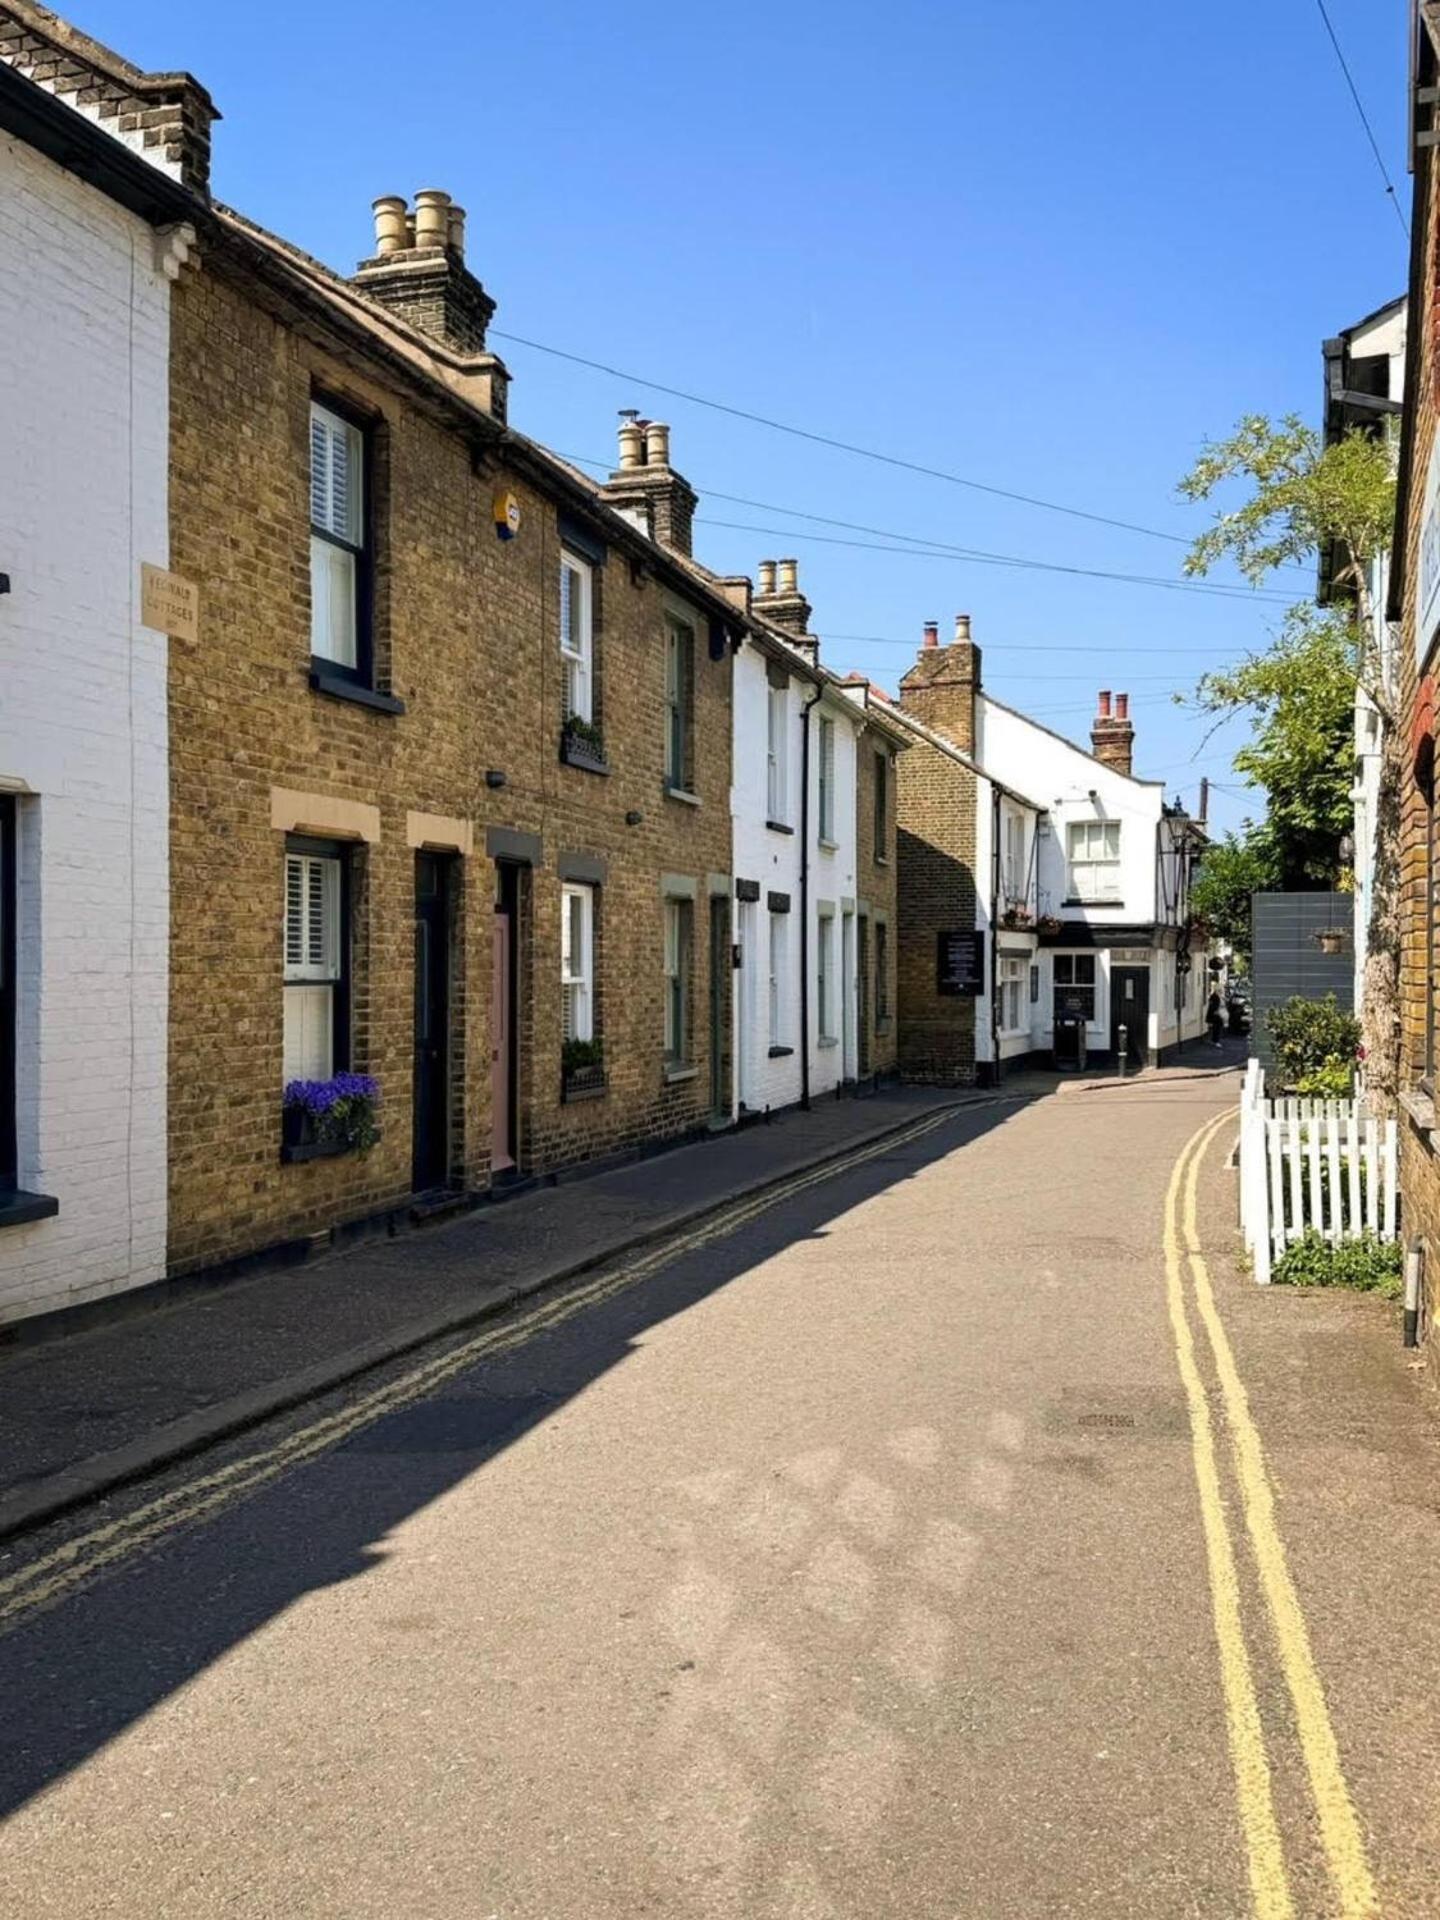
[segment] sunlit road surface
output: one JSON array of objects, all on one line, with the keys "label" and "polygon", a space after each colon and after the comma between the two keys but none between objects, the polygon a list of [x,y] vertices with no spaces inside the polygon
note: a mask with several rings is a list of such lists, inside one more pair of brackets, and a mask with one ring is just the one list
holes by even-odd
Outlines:
[{"label": "sunlit road surface", "polygon": [[1439,1913],[1433,1655],[1399,1659],[1391,1608],[1422,1605],[1437,1549],[1434,1507],[1398,1491],[1440,1463],[1427,1408],[1375,1303],[1261,1299],[1232,1266],[1232,1131],[1233,1077],[1179,1071],[961,1115],[629,1273],[410,1362],[27,1544],[0,1567],[0,1910],[8,1916],[403,1916],[405,1920],[628,1920],[636,1914],[823,1920],[968,1916],[1286,1916]]}]

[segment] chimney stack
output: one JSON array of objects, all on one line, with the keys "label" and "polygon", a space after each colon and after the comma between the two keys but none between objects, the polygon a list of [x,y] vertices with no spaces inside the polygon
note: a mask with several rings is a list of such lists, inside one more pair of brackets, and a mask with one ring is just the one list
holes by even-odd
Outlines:
[{"label": "chimney stack", "polygon": [[664,423],[642,420],[633,408],[621,411],[618,433],[618,464],[602,491],[611,505],[639,523],[654,541],[689,556],[692,550],[692,523],[698,497],[691,485],[670,466],[670,427]]},{"label": "chimney stack", "polygon": [[372,257],[360,263],[352,284],[403,322],[463,362],[466,394],[503,424],[507,416],[509,373],[497,356],[486,350],[486,335],[496,305],[464,263],[465,212],[445,191],[431,188],[417,192],[413,209],[398,195],[385,195],[373,202],[375,249]]},{"label": "chimney stack", "polygon": [[939,644],[938,621],[926,621],[917,661],[899,682],[900,707],[968,753],[974,751],[976,742],[976,701],[981,685],[981,651],[972,639],[970,615],[956,615],[954,640],[944,648]]},{"label": "chimney stack", "polygon": [[819,658],[819,639],[808,631],[813,607],[798,586],[798,561],[791,556],[774,561],[766,560],[758,565],[759,586],[753,600],[754,611],[785,632],[790,642],[814,662]]},{"label": "chimney stack", "polygon": [[1092,747],[1095,757],[1105,765],[1128,776],[1132,775],[1134,730],[1128,711],[1129,693],[1116,693],[1112,713],[1111,692],[1100,691],[1097,715],[1091,730]]}]

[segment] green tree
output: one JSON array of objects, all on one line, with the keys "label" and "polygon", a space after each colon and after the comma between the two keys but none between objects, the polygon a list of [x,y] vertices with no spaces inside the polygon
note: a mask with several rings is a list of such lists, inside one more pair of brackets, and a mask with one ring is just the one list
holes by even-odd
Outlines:
[{"label": "green tree", "polygon": [[1399,1075],[1399,811],[1404,749],[1378,638],[1377,562],[1392,539],[1395,499],[1393,434],[1354,430],[1330,443],[1293,413],[1275,421],[1264,415],[1247,416],[1225,440],[1207,444],[1179,490],[1191,502],[1208,502],[1221,490],[1240,489],[1239,504],[1222,509],[1189,549],[1185,571],[1200,576],[1227,558],[1256,586],[1282,568],[1329,555],[1334,605],[1320,614],[1308,602],[1297,603],[1271,647],[1226,673],[1206,675],[1194,694],[1197,705],[1220,718],[1251,712],[1258,722],[1254,739],[1236,757],[1237,770],[1265,792],[1284,884],[1339,877],[1338,839],[1354,818],[1336,777],[1349,758],[1350,715],[1339,725],[1340,687],[1361,688],[1377,710],[1384,730],[1374,883],[1363,1010],[1367,1089],[1380,1109],[1393,1106]]},{"label": "green tree", "polygon": [[1231,942],[1242,970],[1248,968],[1252,947],[1251,894],[1279,885],[1279,867],[1267,826],[1247,823],[1243,835],[1231,835],[1208,846],[1204,853],[1191,885],[1191,910],[1221,938]]}]

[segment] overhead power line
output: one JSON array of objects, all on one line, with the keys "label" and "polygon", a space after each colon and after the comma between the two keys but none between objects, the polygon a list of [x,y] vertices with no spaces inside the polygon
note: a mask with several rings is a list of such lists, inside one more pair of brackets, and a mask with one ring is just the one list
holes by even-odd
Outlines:
[{"label": "overhead power line", "polygon": [[[1159,653],[1167,654],[1200,651],[1210,653],[1212,648],[1202,643],[1159,649],[1152,645],[1111,646],[1107,643],[1053,643],[1000,642],[982,644],[986,658],[1006,658],[1010,653],[1022,651],[1050,652],[1100,653],[1106,658],[1120,654],[1143,654],[1152,659]],[[820,638],[831,643],[888,645],[912,647],[916,644],[913,638],[830,632],[821,632]]]},{"label": "overhead power line", "polygon": [[1044,562],[930,544],[905,546],[747,523],[739,523],[702,516],[695,523],[718,528],[756,533],[791,540],[803,540],[854,549],[889,553],[908,558],[926,557],[947,560],[965,559],[975,564],[1010,567],[1022,570],[1037,570],[1157,588],[1161,590],[1253,602],[1259,593],[1268,605],[1289,604],[1288,596],[1249,588],[1199,582],[1181,581],[1076,566],[1055,562]]},{"label": "overhead power line", "polygon": [[1341,46],[1324,0],[1316,0],[1318,10],[1367,139],[1388,196],[1407,241],[1409,237],[1409,227],[1362,100]]},{"label": "overhead power line", "polygon": [[670,385],[520,335],[492,328],[489,335],[712,411],[718,412],[776,432],[966,489],[1085,521],[1185,546],[1192,544],[1188,537],[1115,518],[994,485],[779,420],[763,414]]}]

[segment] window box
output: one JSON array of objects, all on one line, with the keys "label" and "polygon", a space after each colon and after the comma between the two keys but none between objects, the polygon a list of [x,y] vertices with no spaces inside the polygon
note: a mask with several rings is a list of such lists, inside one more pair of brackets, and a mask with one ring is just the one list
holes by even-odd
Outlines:
[{"label": "window box", "polygon": [[560,738],[559,756],[562,763],[598,774],[608,774],[610,770],[605,756],[602,735],[597,727],[575,715],[571,715],[563,725]]},{"label": "window box", "polygon": [[1000,925],[1008,930],[1030,930],[1035,924],[1034,917],[1027,907],[1020,905],[1012,905],[1005,908],[1000,917]]},{"label": "window box", "polygon": [[292,1081],[285,1087],[281,1160],[295,1162],[369,1150],[380,1138],[376,1120],[379,1084],[369,1075],[342,1073],[323,1081]]},{"label": "window box", "polygon": [[1036,930],[1040,935],[1052,937],[1058,936],[1063,930],[1063,922],[1058,916],[1048,913],[1043,913],[1037,917]]},{"label": "window box", "polygon": [[591,1039],[567,1039],[562,1046],[562,1103],[571,1103],[603,1096],[607,1089],[602,1047],[599,1041]]}]

